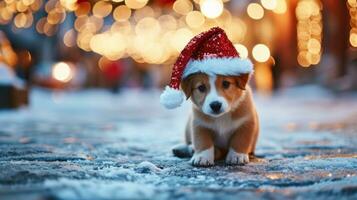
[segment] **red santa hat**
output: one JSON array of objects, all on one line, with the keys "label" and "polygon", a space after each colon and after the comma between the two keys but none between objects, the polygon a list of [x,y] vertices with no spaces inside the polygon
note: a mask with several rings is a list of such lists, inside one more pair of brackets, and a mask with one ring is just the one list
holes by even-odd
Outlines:
[{"label": "red santa hat", "polygon": [[182,51],[175,63],[173,69],[170,84],[165,89],[160,98],[160,103],[170,110],[180,106],[184,99],[184,94],[180,89],[181,80],[195,73],[205,73],[209,75],[232,75],[249,74],[253,72],[253,65],[249,59],[241,59],[232,42],[228,38],[223,29],[215,27],[194,37],[186,46]]}]

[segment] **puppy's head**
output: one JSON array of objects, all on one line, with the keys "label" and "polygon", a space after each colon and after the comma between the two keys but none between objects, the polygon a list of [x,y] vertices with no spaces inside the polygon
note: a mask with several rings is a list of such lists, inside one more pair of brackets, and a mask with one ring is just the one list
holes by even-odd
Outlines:
[{"label": "puppy's head", "polygon": [[201,73],[197,73],[189,76],[181,81],[181,87],[185,94],[187,98],[191,98],[194,105],[204,113],[210,116],[214,117],[218,117],[235,109],[240,100],[241,96],[244,95],[244,91],[249,78],[249,74],[244,74],[237,76],[223,76],[219,75],[213,76]]}]

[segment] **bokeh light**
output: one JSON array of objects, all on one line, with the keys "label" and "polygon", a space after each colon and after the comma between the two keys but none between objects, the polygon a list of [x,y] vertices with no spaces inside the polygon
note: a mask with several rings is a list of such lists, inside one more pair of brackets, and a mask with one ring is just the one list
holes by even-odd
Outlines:
[{"label": "bokeh light", "polygon": [[263,18],[264,14],[264,10],[263,8],[260,4],[256,3],[250,3],[247,8],[247,10],[248,16],[252,18],[253,19],[258,20]]},{"label": "bokeh light", "polygon": [[186,18],[186,22],[189,27],[194,28],[198,28],[202,26],[204,24],[205,20],[204,16],[200,13],[202,12],[197,11],[193,11],[187,14],[185,20]]},{"label": "bokeh light", "polygon": [[321,21],[322,17],[320,4],[314,0],[302,0],[298,2],[295,12],[298,21],[297,25],[298,53],[297,60],[300,66],[304,67],[308,67],[312,65],[315,65],[319,63],[321,58],[322,32],[322,23]]},{"label": "bokeh light", "polygon": [[188,0],[178,0],[174,2],[173,6],[173,10],[177,13],[182,14],[180,15],[185,15],[189,13],[189,12],[193,10],[193,6],[191,2]]},{"label": "bokeh light", "polygon": [[286,13],[287,9],[287,5],[286,0],[277,0],[277,4],[273,11],[274,13],[281,14]]},{"label": "bokeh light", "polygon": [[236,49],[239,54],[240,57],[243,58],[247,58],[248,56],[248,50],[244,45],[240,44],[234,44],[235,49]]},{"label": "bokeh light", "polygon": [[74,47],[76,43],[76,34],[74,30],[72,29],[70,30],[68,30],[64,35],[63,41],[66,46],[69,47]]},{"label": "bokeh light", "polygon": [[269,10],[273,10],[277,7],[278,3],[277,0],[261,0],[261,3],[264,8]]},{"label": "bokeh light", "polygon": [[148,2],[148,0],[125,0],[125,3],[129,8],[134,9],[139,9],[144,7]]},{"label": "bokeh light", "polygon": [[129,19],[131,15],[131,9],[124,5],[123,5],[116,7],[113,13],[113,18],[117,21],[124,21]]},{"label": "bokeh light", "polygon": [[201,11],[205,17],[213,19],[218,17],[222,14],[224,6],[222,1],[220,0],[201,0],[200,3],[200,7]]},{"label": "bokeh light", "polygon": [[255,60],[259,62],[266,62],[270,57],[270,51],[268,47],[266,45],[262,44],[258,44],[253,47],[252,54]]},{"label": "bokeh light", "polygon": [[68,82],[72,79],[74,74],[73,73],[72,68],[67,63],[63,62],[59,62],[53,65],[52,74],[53,78],[59,81],[64,82]]},{"label": "bokeh light", "polygon": [[111,13],[112,9],[112,5],[108,2],[102,1],[98,1],[94,6],[92,11],[94,16],[101,18],[103,18],[107,16]]},{"label": "bokeh light", "polygon": [[350,37],[349,40],[350,42],[353,47],[357,47],[357,33],[352,33],[351,35],[350,33]]}]

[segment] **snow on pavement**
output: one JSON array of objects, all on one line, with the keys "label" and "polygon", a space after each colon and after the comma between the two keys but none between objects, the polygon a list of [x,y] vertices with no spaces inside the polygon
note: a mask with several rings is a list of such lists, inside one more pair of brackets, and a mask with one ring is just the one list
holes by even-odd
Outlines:
[{"label": "snow on pavement", "polygon": [[246,166],[225,166],[224,162],[219,162],[212,168],[197,168],[190,165],[187,159],[180,159],[172,156],[171,147],[183,141],[183,132],[190,106],[188,102],[175,111],[164,110],[158,103],[159,91],[145,91],[134,90],[124,91],[118,95],[113,95],[104,91],[92,90],[73,92],[52,92],[40,89],[32,90],[31,107],[13,111],[0,111],[0,199],[191,199],[214,199],[218,198],[231,199],[243,198],[252,199],[284,199],[288,198],[319,199],[357,199],[357,141],[356,137],[357,99],[356,94],[335,95],[315,86],[307,86],[282,91],[270,97],[256,96],[256,100],[262,128],[257,148],[258,157]]}]

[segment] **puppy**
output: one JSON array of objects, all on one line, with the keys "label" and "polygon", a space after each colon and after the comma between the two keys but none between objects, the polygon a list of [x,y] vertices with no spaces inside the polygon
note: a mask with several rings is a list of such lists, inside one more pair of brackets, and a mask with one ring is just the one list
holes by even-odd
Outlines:
[{"label": "puppy", "polygon": [[259,132],[259,125],[258,118],[252,97],[252,92],[250,88],[247,84],[249,78],[249,74],[244,74],[236,76],[209,75],[202,73],[197,73],[189,76],[182,80],[181,87],[185,94],[193,103],[192,112],[187,124],[185,133],[186,147],[186,154],[181,146],[173,149],[173,153],[177,156],[181,157],[187,155],[189,144],[193,146],[193,155],[190,161],[194,166],[209,166],[214,165],[214,161],[225,158],[226,164],[233,165],[244,164],[249,162],[249,155],[254,155],[255,148]]}]

